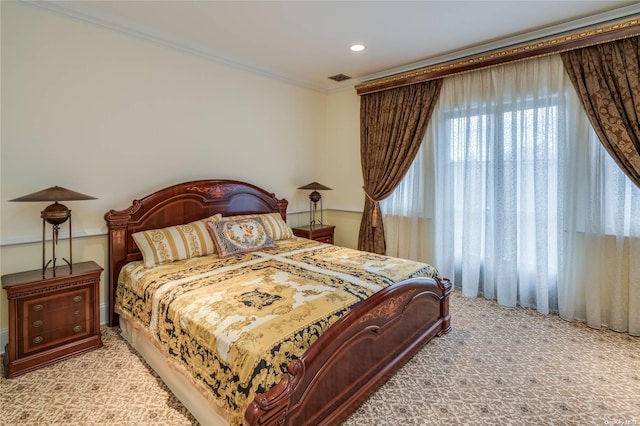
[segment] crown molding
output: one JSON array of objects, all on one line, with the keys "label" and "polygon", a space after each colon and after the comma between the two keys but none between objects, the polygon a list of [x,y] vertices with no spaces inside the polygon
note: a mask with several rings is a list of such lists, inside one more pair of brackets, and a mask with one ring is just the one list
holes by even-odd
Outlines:
[{"label": "crown molding", "polygon": [[19,0],[20,3],[30,5],[60,15],[114,31],[168,48],[178,50],[220,64],[307,89],[326,94],[355,88],[360,95],[362,90],[368,92],[377,91],[373,87],[381,81],[388,79],[398,81],[402,75],[409,73],[427,73],[424,69],[437,66],[451,66],[450,62],[461,60],[470,60],[474,57],[522,43],[526,44],[547,37],[631,15],[640,13],[640,5],[636,4],[600,14],[513,37],[463,50],[357,78],[330,86],[329,88],[254,64],[230,56],[218,51],[206,49],[201,46],[107,14],[82,6],[81,2],[75,2],[40,0]]},{"label": "crown molding", "polygon": [[324,86],[295,78],[287,74],[272,70],[238,59],[215,50],[205,48],[200,45],[155,30],[82,6],[81,2],[52,1],[42,0],[19,0],[22,4],[27,4],[53,13],[121,33],[131,37],[150,42],[167,48],[174,49],[217,63],[280,81],[286,83],[326,94],[327,90]]},{"label": "crown molding", "polygon": [[559,53],[565,51],[634,36],[640,35],[640,6],[635,5],[610,12],[533,32],[440,57],[427,61],[406,66],[401,69],[390,70],[381,74],[364,77],[362,82],[354,84],[356,91],[360,95],[435,79],[536,57]]}]

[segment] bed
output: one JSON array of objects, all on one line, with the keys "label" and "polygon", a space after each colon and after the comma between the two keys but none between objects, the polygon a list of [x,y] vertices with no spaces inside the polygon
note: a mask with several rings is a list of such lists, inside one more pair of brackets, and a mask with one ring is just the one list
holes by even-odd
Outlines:
[{"label": "bed", "polygon": [[[212,255],[196,255],[156,265],[152,261],[139,236],[186,224],[205,223],[213,236],[224,225],[253,225],[272,234],[267,221],[286,220],[287,201],[255,185],[233,180],[199,180],[172,185],[135,201],[126,209],[109,211],[105,214],[109,241],[109,325],[120,326],[123,335],[144,358],[201,424],[299,425],[306,424],[339,424],[428,341],[450,331],[449,297],[452,285],[431,266],[320,243],[283,234],[262,249],[225,253],[224,246]],[[210,318],[225,314],[237,319],[238,315],[229,311],[230,299],[248,310],[245,318],[224,329],[242,343],[236,348],[204,326],[194,326],[185,312],[175,313],[179,304],[195,317]],[[262,340],[269,340],[267,355],[250,355],[249,346],[259,346]],[[304,315],[290,308],[304,306],[312,321],[304,328],[295,322]],[[240,372],[227,368],[239,359],[245,360]],[[229,293],[204,293],[208,284]],[[362,271],[351,273],[351,264],[366,263]],[[286,337],[273,334],[286,326],[292,326]],[[292,293],[292,302],[281,308],[286,292]],[[264,291],[264,280],[277,286]],[[304,297],[323,302],[312,306]],[[323,305],[327,301],[337,302],[339,307]],[[214,352],[222,357],[213,361],[210,355]],[[210,340],[213,348],[203,349]]]}]

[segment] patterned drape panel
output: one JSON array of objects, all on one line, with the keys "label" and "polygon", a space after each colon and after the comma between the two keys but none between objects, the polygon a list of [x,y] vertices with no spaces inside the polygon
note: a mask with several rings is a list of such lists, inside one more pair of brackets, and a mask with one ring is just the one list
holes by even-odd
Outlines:
[{"label": "patterned drape panel", "polygon": [[634,37],[565,52],[561,54],[565,69],[581,99],[591,123],[604,147],[629,178],[640,188],[640,54],[639,37]]},{"label": "patterned drape panel", "polygon": [[361,160],[366,198],[359,236],[358,249],[385,255],[386,249],[383,224],[381,218],[378,202],[390,195],[399,183],[412,163],[418,151],[442,86],[442,80],[440,79],[368,94],[361,97]]}]

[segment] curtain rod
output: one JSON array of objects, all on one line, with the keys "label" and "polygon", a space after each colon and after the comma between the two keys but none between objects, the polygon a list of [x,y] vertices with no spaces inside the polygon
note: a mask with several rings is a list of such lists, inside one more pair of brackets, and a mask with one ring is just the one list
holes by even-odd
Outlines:
[{"label": "curtain rod", "polygon": [[509,63],[562,52],[640,35],[640,14],[633,16],[581,28],[511,46],[473,55],[450,61],[365,82],[355,86],[358,95],[361,95],[455,75]]}]

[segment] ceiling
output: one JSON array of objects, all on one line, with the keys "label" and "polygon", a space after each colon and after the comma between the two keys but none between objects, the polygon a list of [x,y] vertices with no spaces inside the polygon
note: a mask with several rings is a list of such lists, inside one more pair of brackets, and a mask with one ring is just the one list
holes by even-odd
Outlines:
[{"label": "ceiling", "polygon": [[[394,1],[148,1],[39,1],[36,5],[159,43],[182,49],[218,62],[264,74],[319,91],[328,91],[346,85],[447,60],[549,35],[610,19],[640,13],[640,2],[628,1]],[[348,83],[337,83],[327,78],[340,73],[353,77]],[[350,51],[349,46],[354,43],[366,44],[366,50],[356,53]]]}]

